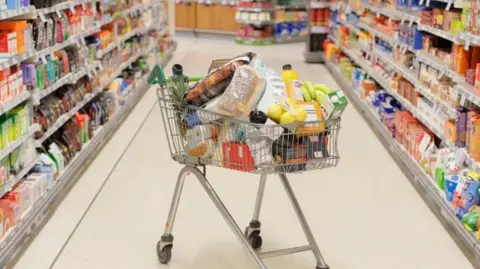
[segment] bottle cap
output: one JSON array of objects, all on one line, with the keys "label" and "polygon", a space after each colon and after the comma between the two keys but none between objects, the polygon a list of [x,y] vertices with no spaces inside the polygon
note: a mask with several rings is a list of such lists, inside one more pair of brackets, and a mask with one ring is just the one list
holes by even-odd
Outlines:
[{"label": "bottle cap", "polygon": [[282,69],[285,70],[292,70],[292,66],[289,64],[287,64],[283,66]]}]

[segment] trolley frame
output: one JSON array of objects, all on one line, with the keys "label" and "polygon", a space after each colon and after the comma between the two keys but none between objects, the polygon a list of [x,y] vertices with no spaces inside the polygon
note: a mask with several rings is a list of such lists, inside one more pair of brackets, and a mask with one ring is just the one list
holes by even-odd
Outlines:
[{"label": "trolley frame", "polygon": [[192,174],[196,176],[203,188],[217,208],[226,222],[250,257],[254,261],[256,268],[263,269],[267,268],[262,259],[308,251],[312,251],[317,262],[316,269],[329,269],[322,255],[294,192],[286,175],[284,174],[278,174],[302,228],[308,241],[308,245],[301,246],[265,252],[261,252],[253,248],[260,248],[262,244],[260,233],[261,224],[259,219],[267,178],[267,174],[261,174],[252,220],[243,233],[240,228],[215,191],[209,182],[206,177],[206,166],[202,166],[203,172],[194,164],[186,164],[180,172],[177,181],[169,212],[168,218],[166,223],[164,233],[157,245],[157,254],[161,263],[166,264],[170,261],[174,238],[172,232],[185,181],[188,175]]}]

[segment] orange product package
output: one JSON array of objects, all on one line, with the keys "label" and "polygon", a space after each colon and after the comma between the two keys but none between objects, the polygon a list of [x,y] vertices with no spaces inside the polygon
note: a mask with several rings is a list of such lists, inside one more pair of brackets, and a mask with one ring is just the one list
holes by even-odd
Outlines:
[{"label": "orange product package", "polygon": [[14,32],[16,33],[17,47],[17,52],[18,54],[22,54],[26,52],[27,48],[25,42],[25,32],[27,28],[27,21],[0,21],[0,31],[9,31]]}]

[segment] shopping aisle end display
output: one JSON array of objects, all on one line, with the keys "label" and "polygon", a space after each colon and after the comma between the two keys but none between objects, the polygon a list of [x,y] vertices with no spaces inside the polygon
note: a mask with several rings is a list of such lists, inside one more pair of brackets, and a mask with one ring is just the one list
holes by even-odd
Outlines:
[{"label": "shopping aisle end display", "polygon": [[[339,134],[341,158],[338,168],[292,176],[292,183],[324,255],[331,268],[402,268],[407,264],[391,261],[405,260],[423,269],[453,267],[465,269],[472,268],[461,252],[413,189],[408,181],[356,111],[349,106],[342,115],[342,130]],[[73,233],[65,233],[62,237],[69,239],[51,269],[68,268],[76,269],[93,268],[138,268],[153,269],[161,267],[152,248],[161,236],[180,167],[170,157],[158,103],[154,108],[155,88],[142,101],[142,115],[134,115],[134,119],[127,119],[129,125],[102,151],[101,164],[94,160],[95,171],[89,169],[72,191],[76,197],[66,208],[61,205],[62,218],[57,211],[32,245],[36,247],[27,251],[28,262],[22,258],[19,269],[29,269],[50,252],[58,230],[62,231],[66,225],[77,227]],[[252,264],[212,203],[204,194],[202,187],[189,177],[186,182],[174,229],[175,241],[173,257],[169,267],[178,269],[197,268],[254,268]],[[305,238],[279,180],[268,180],[261,214],[263,245],[262,250],[271,250],[305,244]],[[258,176],[209,166],[210,182],[241,225],[250,221],[258,186]],[[233,45],[231,41],[181,39],[173,62],[183,65],[185,74],[205,74],[212,60],[241,54],[246,47]],[[288,44],[274,47],[255,47],[255,52],[280,74],[285,60],[277,57],[286,50],[297,52],[284,56],[303,81],[319,81],[333,88],[338,88],[323,66],[305,65],[301,56],[303,44]],[[311,269],[316,260],[309,253],[264,260],[268,267],[283,269],[300,268]],[[93,195],[90,185],[100,186],[108,175],[108,181],[79,224],[78,221]],[[122,154],[138,124],[132,121],[141,122],[151,107],[152,111],[127,150]],[[125,220],[125,211],[136,222],[133,230],[131,222]],[[121,157],[113,172],[109,164]],[[339,209],[351,208],[348,214],[339,214]],[[86,207],[78,213],[79,203]],[[80,216],[73,216],[71,211],[76,211]],[[112,156],[110,151],[117,152],[118,156]],[[60,247],[55,247],[53,258]],[[358,143],[358,137],[362,137],[362,143]],[[123,240],[117,240],[120,233]]]},{"label": "shopping aisle end display", "polygon": [[150,68],[156,64],[164,64],[168,60],[176,45],[167,32],[165,4],[159,1],[135,1],[114,5],[92,1],[77,1],[40,3],[16,2],[7,2],[7,7],[0,7],[0,28],[3,42],[0,54],[0,160],[0,267],[5,267],[15,260],[65,194],[105,142],[117,128],[148,87],[146,81]]},{"label": "shopping aisle end display", "polygon": [[347,92],[354,104],[363,114],[418,190],[476,267],[480,267],[480,209],[480,159],[479,112],[480,98],[479,89],[480,55],[478,21],[479,8],[477,1],[465,1],[461,4],[451,1],[415,1],[411,2],[367,1],[338,1],[331,4],[332,14],[330,20],[329,40],[323,42],[320,56],[326,60],[326,65],[332,74]]}]

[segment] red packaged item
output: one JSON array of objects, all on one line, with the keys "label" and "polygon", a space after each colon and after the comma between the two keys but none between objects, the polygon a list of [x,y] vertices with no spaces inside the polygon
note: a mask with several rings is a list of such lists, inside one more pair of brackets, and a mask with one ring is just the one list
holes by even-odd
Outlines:
[{"label": "red packaged item", "polygon": [[223,167],[231,169],[236,170],[247,172],[252,171],[255,169],[254,161],[251,155],[250,149],[247,145],[243,143],[229,142],[222,142],[223,163]]}]

